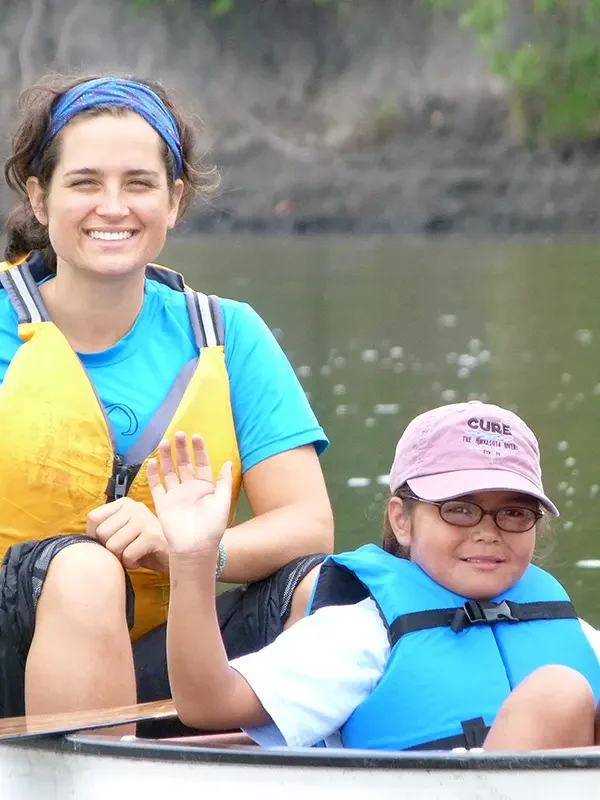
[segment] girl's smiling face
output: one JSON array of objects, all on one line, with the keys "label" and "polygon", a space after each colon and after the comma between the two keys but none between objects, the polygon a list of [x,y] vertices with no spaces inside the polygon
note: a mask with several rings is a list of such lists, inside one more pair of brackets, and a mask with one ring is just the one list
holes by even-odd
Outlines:
[{"label": "girl's smiling face", "polygon": [[57,256],[58,269],[70,269],[108,278],[122,276],[141,270],[158,255],[164,244],[168,230],[175,225],[183,190],[183,181],[177,180],[169,184],[164,156],[164,143],[160,136],[144,119],[132,112],[116,115],[109,114],[75,117],[59,134],[60,156],[47,191],[43,191],[36,177],[29,178],[27,186],[31,204],[38,220],[48,227],[49,237]]},{"label": "girl's smiling face", "polygon": [[[490,599],[502,594],[519,580],[531,562],[535,543],[535,525],[531,530],[520,533],[510,533],[499,529],[491,515],[484,515],[476,525],[465,527],[449,524],[441,518],[438,507],[416,500],[412,513],[407,513],[405,504],[401,498],[394,497],[389,500],[388,511],[391,527],[400,545],[410,548],[410,560],[417,564],[437,583],[460,596],[478,600]],[[538,512],[539,502],[531,496],[505,491],[485,491],[457,499],[475,503],[487,511],[494,511],[507,506],[527,508]]]}]

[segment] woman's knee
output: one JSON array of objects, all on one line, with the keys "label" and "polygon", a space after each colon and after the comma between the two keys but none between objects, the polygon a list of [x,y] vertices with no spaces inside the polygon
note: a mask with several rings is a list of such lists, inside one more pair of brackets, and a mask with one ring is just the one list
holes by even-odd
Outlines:
[{"label": "woman's knee", "polygon": [[53,613],[58,612],[65,619],[76,621],[80,618],[89,622],[90,615],[98,613],[94,620],[95,625],[110,622],[112,617],[124,615],[126,598],[125,589],[125,571],[116,557],[103,547],[94,542],[80,542],[66,547],[54,556],[49,566],[38,603],[37,618],[49,611]]}]

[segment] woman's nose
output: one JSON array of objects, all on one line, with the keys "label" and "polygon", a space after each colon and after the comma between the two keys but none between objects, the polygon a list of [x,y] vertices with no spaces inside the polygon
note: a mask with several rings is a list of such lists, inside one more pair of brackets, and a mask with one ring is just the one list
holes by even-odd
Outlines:
[{"label": "woman's nose", "polygon": [[104,191],[97,208],[99,214],[106,217],[114,217],[121,218],[129,213],[129,208],[124,202],[120,191],[108,189]]}]

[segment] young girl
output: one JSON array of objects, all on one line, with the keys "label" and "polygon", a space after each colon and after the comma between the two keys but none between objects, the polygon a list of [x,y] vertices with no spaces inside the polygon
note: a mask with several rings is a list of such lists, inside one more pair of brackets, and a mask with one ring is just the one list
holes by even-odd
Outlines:
[{"label": "young girl", "polygon": [[149,478],[157,512],[170,547],[170,573],[173,584],[168,622],[168,658],[173,697],[182,720],[197,727],[219,729],[242,726],[257,743],[311,746],[323,740],[348,747],[400,750],[469,748],[524,749],[593,745],[595,708],[600,691],[600,664],[564,589],[551,575],[531,564],[538,522],[544,513],[559,514],[543,490],[536,437],[518,416],[497,406],[474,402],[443,406],[413,419],[398,443],[391,473],[384,545],[389,553],[371,544],[349,553],[328,557],[321,568],[306,617],[265,649],[227,663],[214,609],[214,560],[227,519],[232,471],[226,465],[214,486],[202,439],[193,437],[194,469],[183,433],[175,436],[176,474],[168,441],[158,448],[164,484],[160,482],[156,461],[149,464]]}]

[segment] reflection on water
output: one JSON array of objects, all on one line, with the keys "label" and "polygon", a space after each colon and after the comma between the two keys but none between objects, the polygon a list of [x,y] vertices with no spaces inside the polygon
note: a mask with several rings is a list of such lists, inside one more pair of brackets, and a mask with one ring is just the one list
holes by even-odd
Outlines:
[{"label": "reflection on water", "polygon": [[600,242],[533,243],[469,243],[368,239],[264,239],[176,241],[164,256],[164,262],[183,271],[194,288],[251,302],[274,330],[294,366],[332,443],[322,460],[336,516],[337,550],[379,540],[382,511],[387,494],[386,477],[399,434],[414,415],[434,405],[468,399],[488,400],[517,410],[535,430],[541,443],[546,488],[561,510],[553,552],[546,563],[568,587],[581,614],[600,625],[600,541],[597,521],[600,510],[600,473],[596,455],[600,438],[600,328],[597,299],[600,295]]}]

